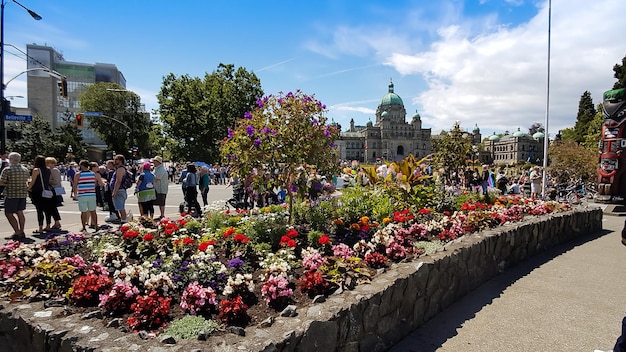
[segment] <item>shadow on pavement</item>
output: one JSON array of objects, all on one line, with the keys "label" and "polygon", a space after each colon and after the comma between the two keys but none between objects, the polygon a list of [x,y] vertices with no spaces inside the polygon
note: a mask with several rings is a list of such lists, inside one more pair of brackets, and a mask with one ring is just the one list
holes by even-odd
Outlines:
[{"label": "shadow on pavement", "polygon": [[488,281],[456,302],[407,336],[407,337],[389,350],[391,352],[434,352],[449,339],[457,335],[457,330],[465,322],[472,319],[484,307],[490,304],[504,292],[509,286],[530,273],[536,268],[565,253],[579,246],[614,232],[610,230],[604,229],[596,233],[583,236],[564,244],[558,245],[538,254],[531,258],[515,266],[509,268],[504,272]]}]

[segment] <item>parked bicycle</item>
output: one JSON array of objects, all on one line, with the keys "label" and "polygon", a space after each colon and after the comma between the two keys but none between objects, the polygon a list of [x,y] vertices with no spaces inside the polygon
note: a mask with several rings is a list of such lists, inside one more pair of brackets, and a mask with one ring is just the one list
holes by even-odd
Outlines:
[{"label": "parked bicycle", "polygon": [[586,198],[587,194],[585,189],[585,185],[581,183],[577,183],[572,185],[563,184],[557,185],[556,197],[556,201],[562,202],[566,202],[572,204],[581,204],[582,200]]}]

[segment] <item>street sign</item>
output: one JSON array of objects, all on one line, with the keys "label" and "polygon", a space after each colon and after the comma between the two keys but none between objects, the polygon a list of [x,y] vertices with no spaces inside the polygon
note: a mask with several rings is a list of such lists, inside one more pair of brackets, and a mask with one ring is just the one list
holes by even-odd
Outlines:
[{"label": "street sign", "polygon": [[101,112],[83,112],[84,116],[91,117],[99,117],[103,116],[103,113]]},{"label": "street sign", "polygon": [[11,121],[28,122],[32,122],[32,115],[21,115],[7,114],[9,115],[5,115],[5,121]]}]

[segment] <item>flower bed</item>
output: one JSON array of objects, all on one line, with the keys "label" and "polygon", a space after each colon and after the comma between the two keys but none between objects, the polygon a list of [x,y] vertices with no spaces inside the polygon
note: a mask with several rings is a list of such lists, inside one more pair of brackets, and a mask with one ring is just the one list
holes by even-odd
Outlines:
[{"label": "flower bed", "polygon": [[[1,248],[0,273],[4,279],[2,290],[12,301],[45,301],[47,306],[69,305],[57,317],[96,311],[102,314],[104,324],[111,326],[120,325],[118,332],[144,331],[143,337],[177,333],[166,329],[187,314],[212,320],[217,340],[223,341],[226,331],[241,333],[244,326],[271,326],[274,317],[290,304],[300,310],[311,307],[314,298],[320,301],[334,293],[351,290],[376,281],[387,268],[395,263],[410,263],[434,248],[442,248],[444,244],[471,233],[522,220],[526,217],[570,210],[568,205],[517,198],[503,197],[490,204],[469,199],[454,212],[436,212],[429,208],[405,209],[388,213],[368,211],[369,217],[341,213],[341,217],[318,222],[313,217],[325,204],[305,205],[310,221],[288,225],[286,210],[280,206],[265,208],[253,213],[244,212],[210,211],[200,220],[185,217],[175,220],[165,219],[157,223],[141,221],[126,225],[115,231],[103,232],[89,239],[77,233],[53,239],[41,245],[25,245],[12,241]],[[202,331],[206,335],[213,331]]]}]

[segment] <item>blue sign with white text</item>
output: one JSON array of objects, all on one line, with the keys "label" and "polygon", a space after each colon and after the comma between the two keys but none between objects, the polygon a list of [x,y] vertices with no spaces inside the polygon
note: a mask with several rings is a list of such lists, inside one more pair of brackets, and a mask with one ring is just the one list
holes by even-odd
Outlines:
[{"label": "blue sign with white text", "polygon": [[5,121],[11,121],[28,122],[32,122],[32,115],[16,115],[10,114],[12,115],[5,115]]}]

